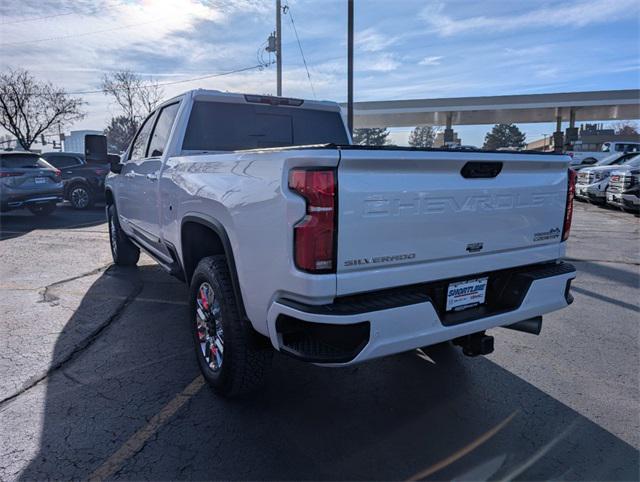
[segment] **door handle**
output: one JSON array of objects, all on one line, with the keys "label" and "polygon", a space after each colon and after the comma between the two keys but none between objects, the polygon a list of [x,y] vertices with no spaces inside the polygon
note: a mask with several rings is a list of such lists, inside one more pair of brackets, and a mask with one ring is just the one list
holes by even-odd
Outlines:
[{"label": "door handle", "polygon": [[68,174],[73,174],[73,171],[69,171],[71,170],[65,172]]},{"label": "door handle", "polygon": [[153,173],[150,173],[146,175],[146,178],[151,181],[157,181],[158,177],[157,174]]}]

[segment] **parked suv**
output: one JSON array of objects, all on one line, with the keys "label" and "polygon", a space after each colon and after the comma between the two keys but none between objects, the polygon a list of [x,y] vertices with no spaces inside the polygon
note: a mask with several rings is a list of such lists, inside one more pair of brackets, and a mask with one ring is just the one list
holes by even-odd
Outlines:
[{"label": "parked suv", "polygon": [[63,200],[63,185],[60,171],[51,165],[37,154],[29,152],[12,152],[0,152],[0,211],[7,211],[13,209],[26,207],[34,214],[40,216],[51,214],[56,208],[56,203]]},{"label": "parked suv", "polygon": [[618,207],[626,211],[636,212],[640,212],[640,154],[624,165],[620,167],[611,173],[610,182],[607,191],[607,204]]},{"label": "parked suv", "polygon": [[610,173],[616,170],[622,165],[638,156],[637,152],[623,154],[615,154],[607,157],[596,164],[596,166],[585,168],[579,171],[577,176],[576,193],[576,199],[587,200],[597,204],[604,204],[606,201],[606,192],[609,182],[609,177]]},{"label": "parked suv", "polygon": [[44,159],[62,172],[62,178],[64,185],[64,199],[69,201],[73,208],[82,210],[92,207],[95,202],[104,201],[104,182],[109,170],[109,164],[99,163],[87,162],[83,154],[67,152],[49,152],[41,155]]}]

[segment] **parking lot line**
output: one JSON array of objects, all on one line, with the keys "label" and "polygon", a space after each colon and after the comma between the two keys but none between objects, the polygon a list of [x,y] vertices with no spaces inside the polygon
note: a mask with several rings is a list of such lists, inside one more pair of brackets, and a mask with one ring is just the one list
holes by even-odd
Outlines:
[{"label": "parking lot line", "polygon": [[143,428],[139,430],[133,435],[112,455],[97,469],[92,473],[88,480],[94,481],[107,479],[113,476],[129,458],[139,451],[144,445],[170,418],[204,386],[205,382],[200,374],[180,393],[169,402],[155,415],[150,420]]},{"label": "parking lot line", "polygon": [[519,410],[516,410],[501,422],[493,428],[489,430],[461,449],[442,460],[409,478],[408,481],[417,481],[422,480],[450,465],[474,450],[487,441],[508,425],[517,414]]}]

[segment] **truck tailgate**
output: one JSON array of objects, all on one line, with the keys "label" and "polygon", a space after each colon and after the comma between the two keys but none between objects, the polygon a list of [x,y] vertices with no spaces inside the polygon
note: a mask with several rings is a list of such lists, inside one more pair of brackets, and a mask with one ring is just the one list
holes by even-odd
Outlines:
[{"label": "truck tailgate", "polygon": [[[494,153],[352,149],[343,149],[338,170],[339,205],[337,265],[337,293],[373,290],[380,286],[388,286],[441,279],[444,273],[451,273],[446,277],[483,272],[487,266],[497,269],[554,259],[559,257],[566,202],[568,157],[542,154]],[[485,176],[483,169],[493,163],[502,163],[500,172],[494,177],[463,177],[462,170],[470,161],[476,173]]]}]

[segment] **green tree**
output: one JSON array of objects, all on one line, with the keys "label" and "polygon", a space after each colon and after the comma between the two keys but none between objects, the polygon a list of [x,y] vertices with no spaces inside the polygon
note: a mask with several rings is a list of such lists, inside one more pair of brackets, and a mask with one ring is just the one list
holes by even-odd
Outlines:
[{"label": "green tree", "polygon": [[127,148],[135,133],[138,127],[138,123],[129,119],[125,116],[118,116],[111,119],[110,123],[104,131],[104,133],[107,137],[107,142],[109,151],[118,153],[123,152]]},{"label": "green tree", "polygon": [[526,135],[514,124],[496,124],[489,133],[486,134],[484,142],[483,149],[492,150],[505,147],[515,147],[520,148],[525,146]]},{"label": "green tree", "polygon": [[388,140],[389,132],[387,128],[360,128],[358,129],[354,129],[353,138],[354,144],[380,146],[387,144]]},{"label": "green tree", "polygon": [[414,147],[432,147],[435,141],[436,136],[439,130],[433,126],[425,125],[423,126],[416,126],[410,134],[408,141],[409,146]]}]

